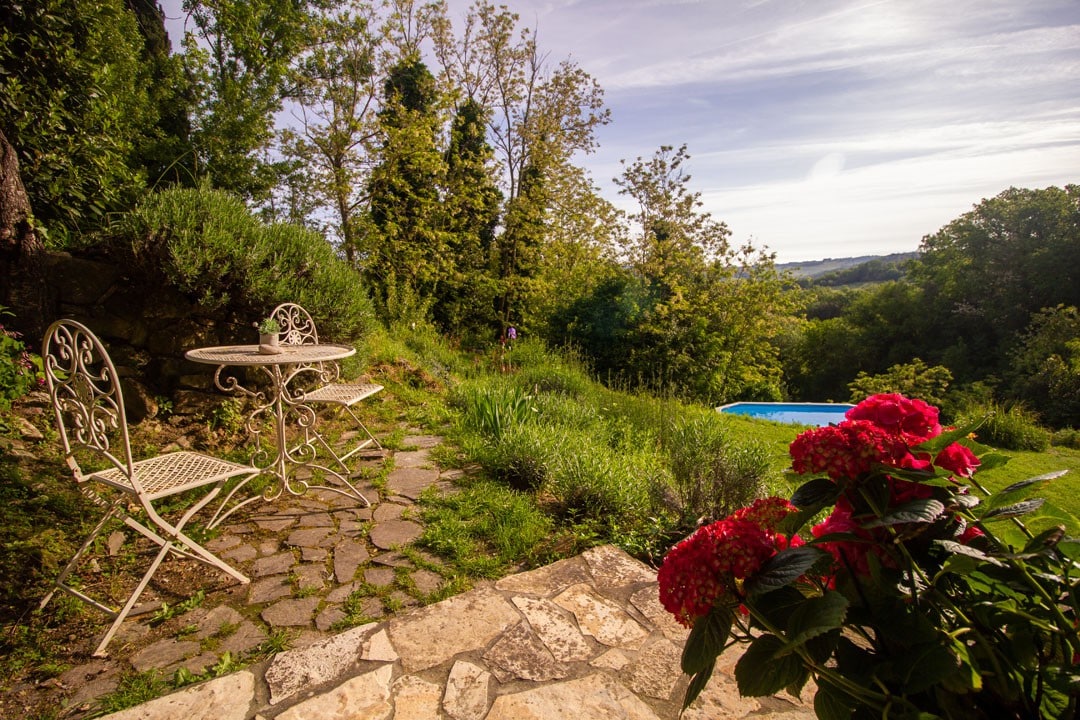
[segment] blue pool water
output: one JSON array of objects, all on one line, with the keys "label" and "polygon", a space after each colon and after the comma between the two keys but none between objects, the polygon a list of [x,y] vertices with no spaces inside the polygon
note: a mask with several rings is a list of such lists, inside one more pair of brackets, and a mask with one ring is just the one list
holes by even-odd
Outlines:
[{"label": "blue pool water", "polygon": [[832,423],[838,423],[844,420],[844,414],[854,405],[834,403],[782,403],[760,402],[736,402],[717,408],[722,413],[740,414],[783,423],[790,423],[814,426],[823,426]]}]

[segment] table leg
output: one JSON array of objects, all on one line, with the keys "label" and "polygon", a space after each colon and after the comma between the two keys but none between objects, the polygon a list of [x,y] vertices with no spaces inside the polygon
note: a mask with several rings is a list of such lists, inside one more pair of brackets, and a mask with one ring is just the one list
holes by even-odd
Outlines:
[{"label": "table leg", "polygon": [[[318,370],[304,366],[283,370],[282,366],[276,365],[262,368],[271,382],[272,397],[268,400],[262,391],[253,391],[243,387],[234,376],[222,377],[223,365],[215,374],[215,385],[224,392],[245,394],[259,404],[249,416],[245,424],[255,446],[250,462],[274,480],[258,495],[242,500],[227,511],[223,510],[249,479],[242,481],[228,493],[211,520],[209,527],[215,527],[240,508],[257,500],[274,501],[284,493],[299,497],[311,489],[323,489],[355,499],[367,506],[372,503],[350,482],[346,469],[345,474],[318,463],[315,442],[326,443],[315,428],[316,416],[314,409],[304,403],[302,393],[293,394],[289,392],[289,383],[302,372]],[[328,485],[313,485],[305,479],[296,477],[296,470],[302,468],[317,471],[336,479],[343,487]],[[267,413],[273,427],[273,454],[262,446],[260,438]],[[290,447],[287,430],[292,416],[302,433],[303,439],[294,447]]]}]

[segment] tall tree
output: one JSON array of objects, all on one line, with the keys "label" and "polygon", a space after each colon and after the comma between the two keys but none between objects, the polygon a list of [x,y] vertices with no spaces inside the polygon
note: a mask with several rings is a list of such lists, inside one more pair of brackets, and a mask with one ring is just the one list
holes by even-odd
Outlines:
[{"label": "tall tree", "polygon": [[445,175],[445,160],[438,146],[440,96],[433,76],[418,56],[406,56],[392,68],[384,87],[383,105],[379,115],[382,138],[379,164],[373,169],[370,180],[370,223],[364,242],[361,263],[379,309],[390,322],[421,314],[426,315],[440,280],[447,275],[448,252],[446,235],[441,229],[438,191]]},{"label": "tall tree", "polygon": [[44,332],[46,319],[54,317],[49,295],[46,291],[46,267],[43,244],[34,226],[29,200],[21,179],[17,154],[0,130],[0,279],[0,306],[11,309],[16,317],[7,324],[28,337],[40,337]]},{"label": "tall tree", "polygon": [[689,187],[691,176],[684,171],[684,163],[690,158],[685,144],[676,149],[671,146],[663,146],[649,159],[638,158],[628,165],[623,160],[624,172],[614,180],[621,192],[637,202],[638,210],[629,217],[636,230],[627,235],[623,253],[632,266],[655,286],[664,300],[678,293],[677,283],[699,271],[711,260],[724,258],[729,254],[729,232],[727,226],[701,211],[700,193],[692,192]]},{"label": "tall tree", "polygon": [[366,209],[366,185],[378,130],[376,119],[379,97],[376,65],[379,42],[375,29],[375,19],[369,6],[357,5],[322,17],[315,22],[315,42],[299,61],[292,75],[293,95],[301,123],[298,129],[284,129],[281,134],[283,154],[294,163],[298,182],[290,187],[297,191],[291,203],[293,216],[313,215],[327,219],[320,224],[333,233],[347,260],[355,265],[358,261],[363,213]]},{"label": "tall tree", "polygon": [[923,240],[919,258],[910,271],[912,280],[924,288],[930,325],[925,339],[943,353],[963,342],[963,352],[944,362],[962,382],[980,378],[989,373],[1000,374],[1008,367],[1008,354],[1037,311],[1058,305],[1080,306],[1080,185],[1035,190],[1012,188],[979,203],[975,208]]},{"label": "tall tree", "polygon": [[524,304],[528,312],[522,323],[528,327],[541,328],[543,333],[554,341],[560,341],[558,323],[551,324],[556,317],[564,316],[570,305],[578,298],[588,295],[615,272],[615,248],[620,246],[625,230],[624,215],[611,203],[600,196],[599,190],[582,168],[566,163],[561,171],[549,175],[548,207],[544,227],[546,237],[538,273]]},{"label": "tall tree", "polygon": [[1074,306],[1059,305],[1052,308],[1045,308],[1035,314],[1012,356],[1012,365],[1010,375],[1011,397],[1025,402],[1029,408],[1035,409],[1043,421],[1057,428],[1080,426],[1080,311]]},{"label": "tall tree", "polygon": [[209,175],[214,186],[233,191],[254,202],[266,202],[280,169],[265,158],[274,134],[274,115],[281,109],[290,64],[309,43],[316,0],[184,0],[184,8],[194,28],[185,35],[185,62],[196,92],[193,139],[199,155],[199,171]]},{"label": "tall tree", "polygon": [[495,298],[499,295],[494,263],[494,250],[502,196],[494,180],[492,171],[493,153],[486,139],[485,110],[475,100],[467,99],[457,107],[450,130],[450,142],[446,154],[446,174],[442,210],[442,226],[447,235],[447,244],[452,264],[440,287],[433,310],[436,322],[448,333],[473,341],[490,340],[489,332],[497,327],[498,319],[495,314]]},{"label": "tall tree", "polygon": [[151,0],[125,0],[125,4],[134,15],[140,32],[144,40],[142,58],[148,77],[146,91],[156,114],[156,123],[136,145],[137,161],[144,170],[148,183],[152,186],[170,182],[192,184],[195,178],[195,158],[191,140],[191,126],[190,117],[193,101],[190,83],[183,70],[183,57],[173,54],[164,22],[164,13],[159,5]]},{"label": "tall tree", "polygon": [[497,262],[500,291],[498,299],[498,314],[503,330],[514,325],[531,332],[534,328],[523,322],[527,315],[527,302],[534,291],[535,277],[539,270],[546,233],[545,215],[548,202],[547,185],[542,168],[535,165],[527,165],[519,177],[517,194],[509,199],[506,205],[502,232],[497,239]]},{"label": "tall tree", "polygon": [[538,47],[535,31],[517,29],[519,17],[504,6],[497,7],[486,0],[478,0],[469,8],[460,37],[454,37],[444,15],[434,26],[435,53],[449,82],[460,88],[465,97],[487,109],[488,133],[500,166],[499,177],[505,200],[503,231],[497,240],[502,296],[499,303],[504,324],[519,317],[521,302],[528,296],[537,268],[528,264],[539,259],[547,236],[546,215],[553,201],[554,177],[569,165],[574,153],[594,150],[596,128],[609,120],[609,113],[603,106],[603,92],[593,78],[568,59],[553,68]]},{"label": "tall tree", "polygon": [[701,210],[700,193],[691,191],[684,164],[689,158],[685,147],[662,146],[648,161],[640,158],[628,165],[616,182],[623,192],[638,202],[638,211],[630,215],[635,227],[623,252],[648,290],[649,302],[633,332],[635,336],[629,355],[629,369],[647,381],[664,384],[709,402],[737,399],[779,399],[780,361],[771,337],[780,330],[781,319],[789,309],[772,256],[751,247],[730,248],[728,227]]}]

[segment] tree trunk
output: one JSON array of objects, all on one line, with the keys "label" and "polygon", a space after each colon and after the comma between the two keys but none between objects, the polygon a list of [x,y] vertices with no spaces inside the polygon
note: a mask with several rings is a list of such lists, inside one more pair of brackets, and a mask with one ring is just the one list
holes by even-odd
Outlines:
[{"label": "tree trunk", "polygon": [[29,200],[19,173],[19,164],[15,150],[0,130],[0,304],[10,310],[16,316],[0,319],[0,323],[22,333],[29,349],[34,350],[53,314],[46,282],[45,250],[40,238],[33,228]]}]

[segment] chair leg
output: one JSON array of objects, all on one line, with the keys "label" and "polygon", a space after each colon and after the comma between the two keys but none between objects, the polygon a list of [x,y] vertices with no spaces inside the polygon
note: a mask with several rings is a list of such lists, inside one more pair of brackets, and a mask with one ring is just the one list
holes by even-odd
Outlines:
[{"label": "chair leg", "polygon": [[[46,607],[59,588],[107,614],[113,620],[94,652],[94,657],[104,657],[108,646],[121,625],[135,606],[145,589],[165,558],[170,552],[217,568],[242,584],[250,583],[247,577],[217,557],[183,532],[183,528],[191,517],[217,495],[221,488],[217,488],[187,510],[175,525],[169,523],[159,516],[152,507],[143,506],[154,524],[173,539],[168,539],[120,509],[122,503],[127,499],[124,495],[110,504],[104,514],[72,558],[58,575],[53,588],[41,601],[39,609]],[[66,581],[107,523],[114,518],[121,518],[124,524],[160,547],[150,566],[121,608],[116,610],[76,588],[68,585]]]},{"label": "chair leg", "polygon": [[[175,541],[164,538],[153,530],[128,515],[124,518],[124,523],[161,547],[137,586],[119,611],[109,611],[115,618],[93,653],[93,657],[103,657],[108,654],[104,651],[119,628],[136,604],[155,573],[169,552],[216,567],[243,584],[250,583],[248,578],[215,556],[182,532],[181,529],[191,515],[209,500],[206,499],[187,512],[175,527],[161,521],[168,534],[175,537]],[[151,514],[160,520],[156,513]]]},{"label": "chair leg", "polygon": [[70,573],[75,569],[83,555],[88,549],[109,520],[120,515],[118,511],[121,500],[119,499],[110,504],[102,518],[88,535],[83,543],[73,557],[61,571],[54,582],[54,586],[42,600],[39,606],[39,610],[44,609],[54,596],[58,589],[69,593],[108,614],[113,615],[116,611],[73,587],[69,586],[65,582]]},{"label": "chair leg", "polygon": [[218,495],[221,489],[220,484],[198,502],[191,505],[188,509],[174,525],[164,520],[148,502],[144,508],[154,524],[165,532],[171,539],[166,540],[157,536],[152,530],[144,527],[144,534],[159,543],[169,543],[171,550],[177,554],[203,563],[218,568],[242,584],[249,584],[249,579],[213,554],[183,532],[188,520]]},{"label": "chair leg", "polygon": [[151,565],[142,578],[140,582],[116,616],[106,633],[92,654],[93,657],[105,657],[107,654],[105,650],[122,623],[133,608],[166,555],[171,551],[171,543],[165,542],[162,546]]},{"label": "chair leg", "polygon": [[346,453],[339,454],[320,433],[311,428],[305,430],[310,434],[306,436],[306,443],[310,444],[312,440],[317,441],[328,454],[332,457],[336,464],[344,470],[347,475],[351,470],[345,461],[361,450],[373,444],[377,448],[381,450],[382,446],[350,407],[345,405],[335,405],[345,410],[351,416],[357,427],[365,433],[368,439],[361,442]]},{"label": "chair leg", "polygon": [[350,451],[341,456],[339,461],[344,461],[358,452],[372,444],[381,451],[382,447],[375,437],[368,429],[353,410],[348,406],[342,406],[345,410],[352,418],[358,427],[367,435],[368,439],[360,443]]}]

